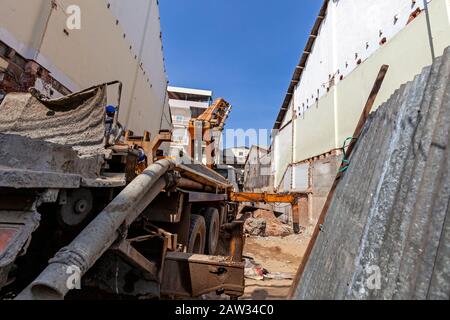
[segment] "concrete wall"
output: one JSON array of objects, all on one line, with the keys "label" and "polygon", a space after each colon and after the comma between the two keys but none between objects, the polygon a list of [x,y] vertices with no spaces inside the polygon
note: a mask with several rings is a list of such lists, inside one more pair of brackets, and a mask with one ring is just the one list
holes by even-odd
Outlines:
[{"label": "concrete wall", "polygon": [[[381,65],[388,64],[390,69],[375,103],[376,107],[384,103],[400,85],[410,80],[426,66],[431,64],[432,60],[425,14],[421,14],[405,28],[399,32],[380,49],[376,51],[366,60],[335,86],[331,87],[330,91],[294,120],[295,139],[294,146],[294,162],[299,162],[341,147],[345,139],[352,135]],[[433,34],[433,42],[436,55],[441,55],[445,47],[450,46],[450,0],[433,0],[430,4],[431,25]]]},{"label": "concrete wall", "polygon": [[292,161],[292,123],[281,129],[274,137],[273,145],[273,149],[277,151],[273,153],[273,161],[274,179],[275,187],[279,186],[284,176],[289,165]]},{"label": "concrete wall", "polygon": [[296,192],[308,192],[310,188],[310,167],[311,167],[309,163],[301,163],[303,164],[299,164],[293,165],[293,173],[292,171],[293,179],[292,190]]},{"label": "concrete wall", "polygon": [[311,211],[310,212],[310,221],[311,225],[315,226],[321,213],[327,199],[329,193],[336,177],[336,175],[342,162],[342,156],[331,156],[326,158],[312,162],[311,165],[310,177],[312,194],[310,198],[311,203],[310,204]]},{"label": "concrete wall", "polygon": [[357,147],[352,155],[351,165],[337,187],[323,226],[295,290],[294,299],[303,300],[450,300],[450,239],[449,235],[450,209],[448,205],[450,197],[450,165],[449,148],[450,134],[450,47],[444,55],[412,81],[398,89],[394,97],[381,107],[367,122]]},{"label": "concrete wall", "polygon": [[336,117],[336,112],[334,103],[336,92],[336,88],[335,87],[331,89],[330,93],[321,99],[305,113],[295,119],[294,122],[295,133],[294,138],[294,162],[296,163],[327,152],[336,148],[338,144],[336,137],[337,128]]},{"label": "concrete wall", "polygon": [[[35,61],[51,72],[53,77],[71,90],[75,91],[99,83],[114,80],[121,80],[124,84],[120,121],[128,128],[138,133],[148,129],[155,136],[160,128],[170,128],[170,119],[166,93],[167,80],[165,74],[163,58],[158,4],[156,0],[123,1],[55,0],[56,6],[52,8],[51,1],[43,0],[24,1],[10,0],[2,0],[0,15],[0,39],[24,57]],[[74,4],[81,8],[81,30],[68,30],[66,8]]]}]

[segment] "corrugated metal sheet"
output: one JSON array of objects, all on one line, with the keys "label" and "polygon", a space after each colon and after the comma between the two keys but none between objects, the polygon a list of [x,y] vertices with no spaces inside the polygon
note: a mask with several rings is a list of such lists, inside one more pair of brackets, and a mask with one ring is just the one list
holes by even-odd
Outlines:
[{"label": "corrugated metal sheet", "polygon": [[106,87],[100,86],[91,90],[80,93],[76,93],[57,100],[41,100],[29,93],[13,93],[6,96],[0,107],[0,133],[14,134],[72,147],[82,155],[104,152],[105,143],[105,121]]},{"label": "corrugated metal sheet", "polygon": [[450,147],[450,47],[442,57],[436,60],[432,67],[427,68],[411,82],[404,85],[375,113],[369,118],[352,156],[350,168],[338,186],[325,222],[294,296],[298,299],[450,299]]}]

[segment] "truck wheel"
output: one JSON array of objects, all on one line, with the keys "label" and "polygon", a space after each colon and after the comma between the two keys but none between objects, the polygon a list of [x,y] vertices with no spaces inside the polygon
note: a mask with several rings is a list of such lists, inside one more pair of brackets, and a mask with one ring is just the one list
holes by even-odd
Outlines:
[{"label": "truck wheel", "polygon": [[65,204],[60,206],[59,213],[59,219],[63,226],[72,228],[80,226],[87,219],[91,213],[93,208],[93,196],[90,190],[86,189],[75,189],[67,192],[67,199]]},{"label": "truck wheel", "polygon": [[205,220],[203,216],[193,214],[191,217],[190,230],[188,249],[188,253],[203,254],[205,250],[206,234],[206,227]]},{"label": "truck wheel", "polygon": [[218,241],[219,241],[220,227],[220,216],[218,210],[215,208],[209,208],[206,210],[205,217],[207,234],[206,239],[206,250],[207,254],[211,255],[215,255],[217,251]]}]

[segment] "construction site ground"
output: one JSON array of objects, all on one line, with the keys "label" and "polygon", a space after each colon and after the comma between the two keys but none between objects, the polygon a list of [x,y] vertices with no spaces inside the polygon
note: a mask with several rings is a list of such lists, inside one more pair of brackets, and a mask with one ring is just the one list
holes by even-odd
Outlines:
[{"label": "construction site ground", "polygon": [[[246,238],[244,253],[246,257],[252,258],[264,268],[272,274],[277,273],[289,274],[294,277],[307,246],[309,238],[302,234],[298,235],[292,235],[285,237],[250,237]],[[275,280],[269,279],[259,280],[247,279],[245,295],[241,298],[244,300],[282,300],[287,298],[291,284],[293,280]]]}]

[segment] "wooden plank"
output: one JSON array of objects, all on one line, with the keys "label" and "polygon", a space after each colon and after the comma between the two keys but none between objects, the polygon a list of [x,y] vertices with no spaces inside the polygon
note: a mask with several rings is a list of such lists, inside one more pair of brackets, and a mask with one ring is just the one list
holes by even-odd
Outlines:
[{"label": "wooden plank", "polygon": [[[292,299],[299,284],[307,263],[310,257],[315,244],[320,233],[333,199],[334,193],[344,173],[340,169],[335,179],[320,216],[317,224],[315,228],[311,239],[304,255],[289,293],[289,298]],[[354,133],[353,137],[359,137],[371,111],[386,75],[389,68],[389,65],[383,65],[380,70],[371,92],[364,108],[357,126]],[[349,159],[352,152],[356,144],[356,140],[353,138],[345,154],[345,158]],[[345,165],[343,164],[341,168]]]}]

